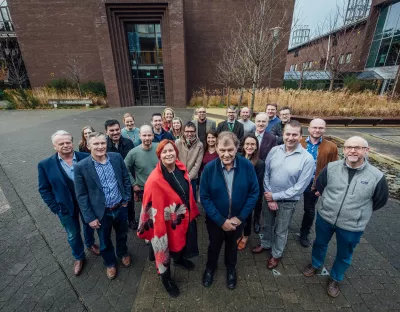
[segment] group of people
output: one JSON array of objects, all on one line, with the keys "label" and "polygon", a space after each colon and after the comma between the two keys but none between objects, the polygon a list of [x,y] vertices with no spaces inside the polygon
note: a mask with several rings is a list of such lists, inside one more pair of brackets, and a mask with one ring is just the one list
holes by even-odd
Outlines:
[{"label": "group of people", "polygon": [[[78,152],[74,151],[72,135],[63,130],[56,131],[51,138],[56,154],[38,163],[39,191],[45,203],[59,218],[67,233],[74,259],[74,275],[80,275],[85,263],[84,243],[93,254],[102,256],[108,278],[113,280],[117,274],[117,264],[127,267],[131,265],[131,258],[127,246],[127,233],[130,226],[149,246],[149,259],[154,260],[163,285],[170,296],[177,297],[181,292],[171,276],[170,263],[191,271],[195,266],[191,259],[199,254],[196,218],[199,214],[198,201],[203,206],[209,239],[206,265],[202,280],[203,287],[211,287],[222,245],[225,241],[224,262],[227,270],[226,280],[228,289],[235,289],[237,282],[236,266],[238,250],[246,249],[251,231],[262,234],[258,245],[252,248],[253,254],[267,253],[266,266],[272,270],[280,264],[287,241],[288,229],[298,201],[304,197],[304,210],[299,242],[305,248],[311,245],[309,235],[316,215],[316,236],[312,249],[312,262],[303,271],[304,276],[313,276],[323,266],[329,242],[335,232],[337,243],[337,252],[327,287],[328,294],[335,298],[340,292],[338,283],[343,280],[345,271],[350,266],[353,252],[374,210],[384,207],[388,199],[388,187],[383,173],[367,162],[368,144],[362,137],[351,137],[343,144],[344,159],[339,161],[337,145],[324,137],[326,122],[318,118],[311,121],[308,128],[308,136],[303,137],[301,123],[291,119],[290,107],[282,107],[278,118],[277,104],[267,104],[266,111],[256,114],[254,124],[251,120],[252,113],[247,107],[241,108],[239,120],[235,107],[227,107],[227,120],[217,124],[208,118],[204,106],[196,110],[197,118],[184,124],[170,107],[151,116],[151,125],[135,126],[134,116],[128,113],[123,116],[124,129],[116,119],[105,121],[105,135],[88,126],[83,128]],[[141,213],[138,223],[135,214],[135,202],[141,203]],[[94,229],[98,234],[100,245],[95,244]],[[112,228],[115,233],[115,250],[111,238]],[[80,221],[83,225],[84,242],[82,241]]]}]

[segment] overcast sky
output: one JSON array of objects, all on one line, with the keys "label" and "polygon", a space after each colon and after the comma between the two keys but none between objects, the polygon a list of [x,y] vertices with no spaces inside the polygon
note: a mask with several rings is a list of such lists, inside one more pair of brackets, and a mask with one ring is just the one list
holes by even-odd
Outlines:
[{"label": "overcast sky", "polygon": [[318,25],[322,25],[326,20],[332,13],[337,11],[337,5],[342,9],[347,7],[348,0],[296,0],[294,16],[293,22],[298,18],[298,25],[307,25],[311,30],[311,35],[315,34]]}]

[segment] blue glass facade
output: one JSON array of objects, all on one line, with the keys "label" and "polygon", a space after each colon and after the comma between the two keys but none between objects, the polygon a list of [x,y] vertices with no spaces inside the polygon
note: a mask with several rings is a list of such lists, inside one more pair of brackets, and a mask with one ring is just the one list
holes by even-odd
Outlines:
[{"label": "blue glass facade", "polygon": [[366,68],[398,65],[400,64],[400,0],[399,2],[384,6],[381,8],[369,54],[366,65]]}]

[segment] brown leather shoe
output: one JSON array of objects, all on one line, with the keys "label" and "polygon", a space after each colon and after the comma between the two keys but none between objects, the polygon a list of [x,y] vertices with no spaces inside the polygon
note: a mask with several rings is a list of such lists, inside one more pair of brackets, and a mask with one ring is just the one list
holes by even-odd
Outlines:
[{"label": "brown leather shoe", "polygon": [[131,264],[131,256],[129,255],[125,256],[121,259],[121,261],[124,267],[129,267]]},{"label": "brown leather shoe", "polygon": [[327,287],[327,291],[328,295],[334,298],[336,298],[340,293],[339,285],[338,282],[332,279],[329,279]]},{"label": "brown leather shoe", "polygon": [[100,250],[98,246],[99,245],[93,244],[91,247],[87,248],[90,252],[96,256],[99,256],[100,254]]},{"label": "brown leather shoe", "polygon": [[259,254],[265,251],[270,251],[270,248],[267,249],[260,245],[258,245],[258,246],[252,249],[252,253],[255,254]]},{"label": "brown leather shoe", "polygon": [[267,268],[271,270],[277,267],[281,259],[282,258],[277,258],[271,257],[268,262],[267,264]]},{"label": "brown leather shoe", "polygon": [[75,276],[79,276],[81,274],[85,260],[86,259],[81,259],[83,260],[76,260],[73,267],[74,273]]},{"label": "brown leather shoe", "polygon": [[115,278],[117,274],[117,270],[115,266],[111,267],[107,267],[106,271],[107,275],[107,276],[110,280],[115,279]]},{"label": "brown leather shoe", "polygon": [[307,265],[305,268],[304,268],[302,273],[303,273],[304,276],[309,277],[310,277],[316,274],[318,270],[318,269],[312,266],[312,264]]}]

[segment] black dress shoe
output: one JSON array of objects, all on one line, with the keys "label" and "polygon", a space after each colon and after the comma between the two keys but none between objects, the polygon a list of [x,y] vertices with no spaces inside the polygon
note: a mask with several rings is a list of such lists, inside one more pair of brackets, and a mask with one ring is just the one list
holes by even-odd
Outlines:
[{"label": "black dress shoe", "polygon": [[171,273],[169,268],[168,267],[167,271],[161,274],[161,280],[166,290],[171,297],[175,298],[179,296],[180,292],[179,288],[171,278]]},{"label": "black dress shoe", "polygon": [[129,221],[128,226],[129,227],[133,230],[137,230],[138,228],[138,222],[135,220],[131,220],[133,221]]},{"label": "black dress shoe", "polygon": [[254,233],[259,234],[261,230],[260,222],[259,218],[254,218],[253,226],[254,232]]},{"label": "black dress shoe", "polygon": [[182,267],[189,271],[190,271],[194,270],[195,266],[193,262],[182,257],[182,258],[177,261],[174,261],[174,265],[177,266]]},{"label": "black dress shoe", "polygon": [[304,234],[300,236],[300,241],[299,239],[301,246],[306,248],[310,246],[311,245],[310,241],[308,237],[308,235],[304,235]]},{"label": "black dress shoe", "polygon": [[228,269],[227,272],[227,287],[230,289],[235,289],[237,283],[237,279],[236,270],[234,269]]},{"label": "black dress shoe", "polygon": [[203,277],[203,286],[206,287],[210,287],[212,285],[213,279],[214,271],[210,269],[206,269],[204,272]]}]

